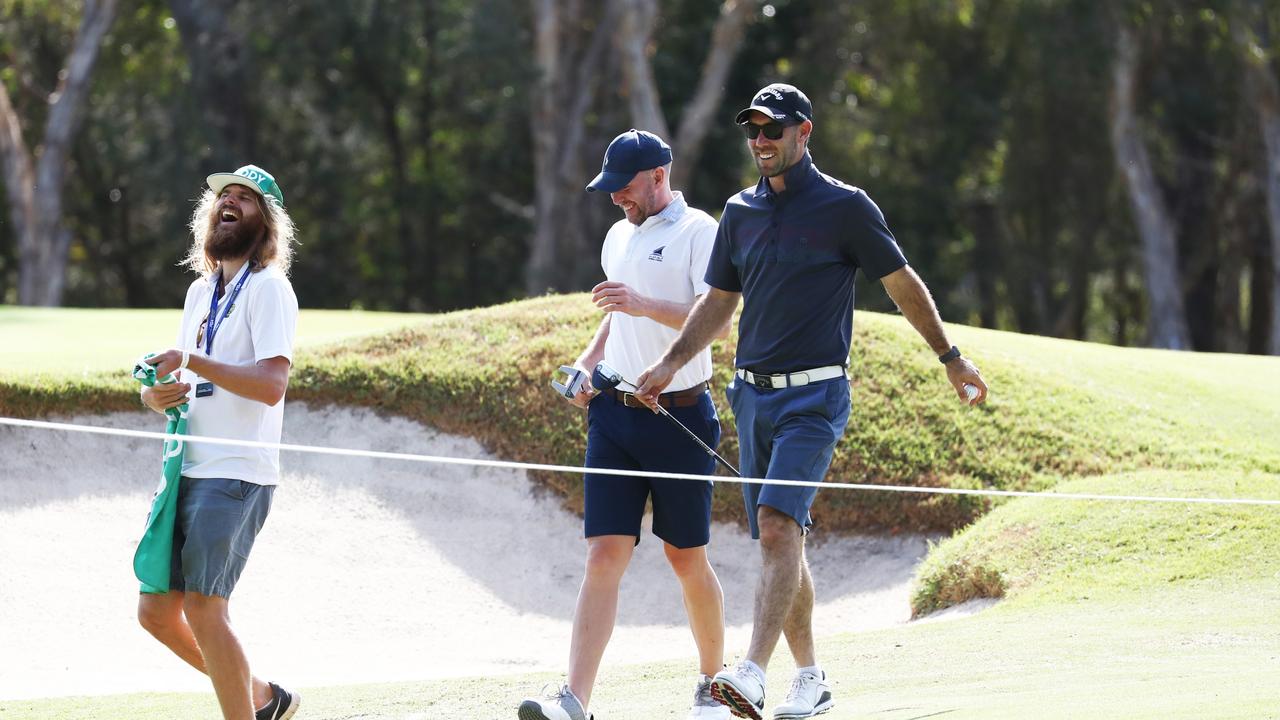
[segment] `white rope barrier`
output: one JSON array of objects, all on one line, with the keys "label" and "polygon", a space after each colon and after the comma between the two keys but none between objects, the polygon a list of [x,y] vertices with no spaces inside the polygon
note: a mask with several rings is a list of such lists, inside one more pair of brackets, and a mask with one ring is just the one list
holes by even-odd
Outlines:
[{"label": "white rope barrier", "polygon": [[906,493],[1000,497],[1025,497],[1049,499],[1231,505],[1280,506],[1280,499],[1229,498],[1219,497],[1178,497],[1047,492],[936,487],[754,478],[600,468],[415,454],[357,449],[172,434],[167,433],[0,417],[0,425],[48,430],[161,440],[176,439],[186,442],[280,450],[293,452],[441,464],[486,467],[515,470],[537,470],[566,473],[607,475],[772,485]]}]

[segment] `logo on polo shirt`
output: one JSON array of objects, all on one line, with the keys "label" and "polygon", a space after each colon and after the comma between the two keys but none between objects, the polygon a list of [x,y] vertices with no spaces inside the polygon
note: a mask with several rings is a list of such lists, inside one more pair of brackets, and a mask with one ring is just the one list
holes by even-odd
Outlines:
[{"label": "logo on polo shirt", "polygon": [[662,246],[652,251],[649,257],[650,260],[659,262],[663,261],[663,252],[666,246]]}]

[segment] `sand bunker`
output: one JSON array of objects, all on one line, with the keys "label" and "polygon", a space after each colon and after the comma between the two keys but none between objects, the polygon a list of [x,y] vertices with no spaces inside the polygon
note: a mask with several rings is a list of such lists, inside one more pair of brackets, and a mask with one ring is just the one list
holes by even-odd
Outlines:
[{"label": "sand bunker", "polygon": [[[273,510],[230,607],[257,674],[307,686],[564,669],[584,547],[580,519],[563,511],[553,499],[536,496],[523,472],[284,453],[284,476]],[[130,562],[159,472],[159,442],[0,426],[0,699],[141,691],[208,690],[208,682],[148,637],[135,622],[136,588]],[[909,581],[927,546],[923,536],[836,538],[811,548],[810,557],[819,599],[815,620],[820,635],[884,627],[907,622]],[[676,582],[653,535],[646,533],[623,583],[619,621],[604,663],[630,663],[688,657],[692,673],[695,653]],[[307,407],[296,402],[287,407],[284,442],[467,457],[488,457],[478,443],[363,410]],[[738,527],[715,526],[710,554],[725,590],[730,659],[742,651],[749,637],[752,593],[759,563],[757,546]],[[141,412],[69,418],[68,422],[162,431],[159,415]]]}]

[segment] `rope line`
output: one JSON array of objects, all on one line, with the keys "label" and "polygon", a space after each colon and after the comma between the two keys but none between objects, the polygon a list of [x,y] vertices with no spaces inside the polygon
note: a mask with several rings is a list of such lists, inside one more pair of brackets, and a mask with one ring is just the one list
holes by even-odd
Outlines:
[{"label": "rope line", "polygon": [[1043,498],[1050,499],[1230,505],[1280,506],[1280,499],[1229,498],[1219,497],[1174,497],[957,488],[753,478],[571,466],[485,459],[478,459],[322,446],[171,434],[167,433],[0,417],[0,425],[48,430],[161,440],[177,439],[186,442],[256,448],[315,454],[519,470],[538,470],[564,473],[605,475],[787,486],[924,494]]}]

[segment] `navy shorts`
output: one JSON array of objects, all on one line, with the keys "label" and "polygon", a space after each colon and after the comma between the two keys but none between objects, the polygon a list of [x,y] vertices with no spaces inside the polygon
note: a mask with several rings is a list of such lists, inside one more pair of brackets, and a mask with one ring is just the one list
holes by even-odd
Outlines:
[{"label": "navy shorts", "polygon": [[180,592],[189,591],[211,596],[229,598],[244,568],[257,535],[263,525],[271,507],[275,486],[257,484],[237,479],[181,477],[174,531],[170,590]]},{"label": "navy shorts", "polygon": [[[680,549],[704,546],[708,543],[713,482],[586,473],[585,478],[585,536],[634,535],[638,544],[646,500],[652,495],[654,535]],[[612,396],[602,393],[591,400],[588,415],[586,467],[713,475],[716,461],[669,419],[644,408],[627,407]],[[669,412],[714,450],[720,438],[720,424],[709,392],[704,392],[694,406],[669,408]]]},{"label": "navy shorts", "polygon": [[[741,474],[745,477],[822,482],[827,472],[836,444],[843,434],[850,412],[850,396],[847,378],[841,377],[791,388],[761,389],[735,376],[726,390],[726,395],[735,414],[739,436]],[[742,487],[752,538],[759,538],[757,513],[759,505],[765,505],[790,515],[806,533],[812,522],[809,510],[817,493],[817,487],[776,486],[745,483]]]}]

